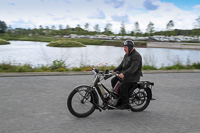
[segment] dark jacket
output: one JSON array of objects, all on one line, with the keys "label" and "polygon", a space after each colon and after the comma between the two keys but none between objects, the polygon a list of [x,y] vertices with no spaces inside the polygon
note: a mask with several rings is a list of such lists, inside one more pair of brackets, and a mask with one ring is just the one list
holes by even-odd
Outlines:
[{"label": "dark jacket", "polygon": [[124,80],[126,80],[132,82],[138,82],[140,80],[140,76],[142,76],[142,58],[140,54],[134,49],[131,53],[125,55],[120,65],[115,69],[114,68],[115,73],[117,71],[119,71],[124,74]]}]

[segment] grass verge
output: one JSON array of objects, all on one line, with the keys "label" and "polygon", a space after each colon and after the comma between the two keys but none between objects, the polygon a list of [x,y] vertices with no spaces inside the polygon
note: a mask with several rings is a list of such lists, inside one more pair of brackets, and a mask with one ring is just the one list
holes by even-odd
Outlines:
[{"label": "grass verge", "polygon": [[[104,71],[107,69],[112,70],[116,67],[114,66],[83,66],[79,67],[69,68],[66,66],[64,61],[55,60],[51,65],[45,65],[47,66],[41,65],[43,66],[34,67],[29,64],[20,65],[13,65],[10,63],[0,63],[0,72],[58,72],[75,71],[91,71],[93,67],[94,68],[99,68],[100,71]],[[194,63],[191,65],[183,65],[179,63],[172,66],[163,67],[159,68],[154,67],[156,66],[151,66],[145,65],[143,66],[143,70],[187,70],[196,69],[200,69],[200,62],[198,63]]]}]

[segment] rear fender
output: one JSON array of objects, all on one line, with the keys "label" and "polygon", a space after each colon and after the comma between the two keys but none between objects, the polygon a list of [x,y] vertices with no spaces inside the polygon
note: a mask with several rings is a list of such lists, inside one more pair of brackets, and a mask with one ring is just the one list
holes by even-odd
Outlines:
[{"label": "rear fender", "polygon": [[156,100],[152,98],[152,86],[154,86],[154,83],[153,82],[145,81],[141,81],[139,82],[138,83],[138,88],[140,89],[144,89],[149,92],[150,95],[149,96],[150,100]]},{"label": "rear fender", "polygon": [[147,91],[149,91],[149,100],[153,100],[152,97],[152,90],[149,88],[143,88]]}]

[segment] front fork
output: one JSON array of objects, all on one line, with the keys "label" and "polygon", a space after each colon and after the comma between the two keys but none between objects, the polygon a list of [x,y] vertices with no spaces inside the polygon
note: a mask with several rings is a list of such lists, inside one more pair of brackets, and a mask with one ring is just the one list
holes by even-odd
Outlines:
[{"label": "front fork", "polygon": [[90,95],[89,92],[86,92],[85,96],[83,96],[83,100],[82,98],[81,102],[83,105],[88,99]]},{"label": "front fork", "polygon": [[95,87],[88,87],[87,92],[88,90],[88,96],[90,94],[92,98],[91,101],[91,103],[96,107],[94,108],[99,109],[99,111],[101,111],[101,107],[99,105],[99,100],[97,92],[95,91]]}]

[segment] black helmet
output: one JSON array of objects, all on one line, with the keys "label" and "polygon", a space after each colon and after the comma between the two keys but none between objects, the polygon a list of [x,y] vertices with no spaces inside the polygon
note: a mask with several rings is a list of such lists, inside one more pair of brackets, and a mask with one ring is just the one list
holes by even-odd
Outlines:
[{"label": "black helmet", "polygon": [[134,46],[134,42],[131,40],[127,40],[123,42],[123,46],[128,46],[128,49],[129,53],[130,53]]}]

